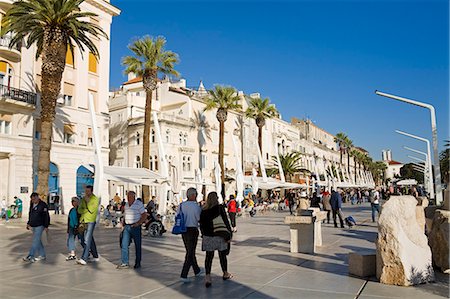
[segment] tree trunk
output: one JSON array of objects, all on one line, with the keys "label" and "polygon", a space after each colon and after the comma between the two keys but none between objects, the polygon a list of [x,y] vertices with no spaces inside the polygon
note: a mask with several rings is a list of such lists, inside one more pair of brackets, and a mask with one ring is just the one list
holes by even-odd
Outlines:
[{"label": "tree trunk", "polygon": [[354,171],[355,185],[357,182],[357,165],[355,164],[357,164],[355,160],[354,161]]},{"label": "tree trunk", "polygon": [[[150,169],[150,152],[151,124],[152,102],[152,96],[153,90],[149,89],[146,89],[146,98],[145,109],[144,124],[143,145],[142,164],[143,168]],[[144,204],[148,202],[150,198],[150,189],[148,185],[143,185],[142,187]]]},{"label": "tree trunk", "polygon": [[38,165],[38,183],[36,191],[43,200],[46,200],[48,195],[48,182],[50,163],[50,156],[52,144],[52,132],[56,111],[56,104],[58,96],[60,92],[62,75],[64,71],[67,46],[67,40],[61,31],[58,30],[44,31],[44,38],[42,56],[42,63],[41,72],[42,76],[41,91],[41,97],[40,101],[41,109],[40,115],[41,121],[41,138],[39,142]]},{"label": "tree trunk", "polygon": [[[347,169],[350,177],[350,153],[347,151]],[[350,178],[349,176],[349,180]]]},{"label": "tree trunk", "polygon": [[[259,148],[261,152],[261,155],[263,161],[264,159],[262,145],[262,138],[263,126],[258,126],[258,142]],[[262,177],[262,170],[261,163],[259,163],[259,172]]]},{"label": "tree trunk", "polygon": [[340,149],[340,163],[342,166],[343,155],[343,151],[341,147],[340,147],[339,151]]},{"label": "tree trunk", "polygon": [[225,122],[223,121],[220,122],[219,139],[219,164],[221,168],[221,173],[222,191],[222,195],[224,195],[225,189],[224,191],[225,181],[225,177],[224,158],[224,141],[225,125],[224,127]]}]

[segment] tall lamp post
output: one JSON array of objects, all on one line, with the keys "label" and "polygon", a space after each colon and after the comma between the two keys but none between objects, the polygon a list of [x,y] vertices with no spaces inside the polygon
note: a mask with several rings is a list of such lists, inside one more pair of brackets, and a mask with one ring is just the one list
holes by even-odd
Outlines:
[{"label": "tall lamp post", "polygon": [[[408,137],[416,139],[427,143],[427,148],[428,158],[427,156],[428,161],[427,161],[431,168],[431,153],[430,144],[429,140],[412,134],[407,133],[402,131],[396,130],[395,132]],[[442,194],[441,192],[440,197],[441,201],[438,201],[439,195],[440,194],[436,194],[436,204],[439,205],[442,201]],[[434,198],[435,196],[434,188],[431,188],[431,190],[429,190],[430,194],[430,198]],[[435,178],[436,186],[440,185],[440,183],[439,185],[435,176]]]},{"label": "tall lamp post", "polygon": [[436,115],[434,106],[430,104],[390,94],[389,94],[376,90],[375,93],[380,96],[382,96],[417,106],[429,109],[430,113],[432,134],[434,165],[433,169],[434,173],[436,193],[436,204],[438,205],[442,203],[443,199],[442,193],[440,165],[438,149],[437,129],[436,120]]},{"label": "tall lamp post", "polygon": [[[427,161],[426,163],[427,172],[428,180],[428,185],[427,189],[430,190],[433,188],[433,182],[432,178],[433,178],[431,166],[430,164],[429,166]],[[404,149],[408,150],[421,155],[425,156],[425,160],[428,161],[428,154],[424,152],[404,146]]]}]

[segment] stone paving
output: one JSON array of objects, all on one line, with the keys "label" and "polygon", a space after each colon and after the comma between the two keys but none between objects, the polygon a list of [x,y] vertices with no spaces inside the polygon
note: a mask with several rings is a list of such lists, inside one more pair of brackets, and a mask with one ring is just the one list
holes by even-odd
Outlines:
[{"label": "stone paving", "polygon": [[[0,260],[2,267],[0,278],[0,298],[184,298],[363,298],[367,299],[404,298],[449,298],[448,276],[438,273],[436,283],[412,287],[399,287],[382,285],[373,278],[368,280],[348,276],[347,253],[354,251],[375,248],[376,226],[370,222],[370,208],[367,203],[362,206],[346,206],[343,211],[347,215],[353,215],[360,224],[354,229],[337,229],[328,224],[323,225],[323,245],[315,255],[289,253],[289,228],[282,221],[287,212],[272,212],[252,218],[238,218],[238,232],[235,236],[229,258],[229,270],[235,277],[230,281],[222,281],[217,255],[213,265],[213,286],[206,290],[202,278],[193,278],[189,285],[178,282],[184,255],[184,249],[181,237],[168,233],[160,238],[143,237],[143,260],[141,269],[116,270],[115,266],[119,263],[120,253],[118,236],[119,229],[100,227],[95,234],[98,249],[101,256],[100,262],[81,266],[72,261],[66,262],[66,216],[53,216],[48,240],[44,237],[47,251],[47,261],[30,264],[21,261],[28,251],[31,241],[31,233],[25,230],[24,224],[14,220],[5,225],[3,220],[0,226]],[[199,244],[197,258],[200,264],[204,264],[204,256]],[[134,259],[132,243],[130,261]]]}]

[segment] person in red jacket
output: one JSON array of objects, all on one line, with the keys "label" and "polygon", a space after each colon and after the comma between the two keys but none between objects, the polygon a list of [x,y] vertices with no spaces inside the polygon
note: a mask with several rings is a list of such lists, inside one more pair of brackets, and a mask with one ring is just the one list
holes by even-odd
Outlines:
[{"label": "person in red jacket", "polygon": [[230,199],[227,207],[230,220],[233,232],[235,232],[237,231],[236,224],[236,216],[238,205],[234,195],[230,195]]}]

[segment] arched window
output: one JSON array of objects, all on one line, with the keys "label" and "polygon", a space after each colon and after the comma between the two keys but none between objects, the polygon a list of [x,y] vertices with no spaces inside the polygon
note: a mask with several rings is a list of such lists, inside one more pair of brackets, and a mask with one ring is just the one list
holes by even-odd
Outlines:
[{"label": "arched window", "polygon": [[183,162],[182,163],[182,167],[183,171],[186,171],[187,167],[186,162],[186,156],[183,156],[182,160]]},{"label": "arched window", "polygon": [[186,146],[187,144],[187,133],[185,133],[183,137],[183,145]]},{"label": "arched window", "polygon": [[135,161],[135,167],[137,168],[141,168],[142,166],[142,165],[141,161],[140,156],[136,156]]},{"label": "arched window", "polygon": [[138,131],[136,134],[136,145],[140,145],[140,134]]},{"label": "arched window", "polygon": [[181,131],[179,134],[179,144],[182,145],[183,139],[183,135]]},{"label": "arched window", "polygon": [[154,159],[154,170],[157,171],[158,169],[158,158],[155,154]]},{"label": "arched window", "polygon": [[170,131],[168,128],[166,131],[166,143],[170,143]]},{"label": "arched window", "polygon": [[152,128],[151,133],[151,143],[155,143],[155,132]]},{"label": "arched window", "polygon": [[187,157],[187,171],[191,171],[191,158],[189,157]]}]

